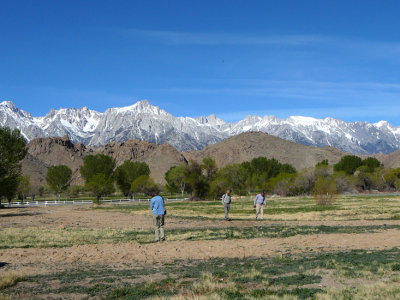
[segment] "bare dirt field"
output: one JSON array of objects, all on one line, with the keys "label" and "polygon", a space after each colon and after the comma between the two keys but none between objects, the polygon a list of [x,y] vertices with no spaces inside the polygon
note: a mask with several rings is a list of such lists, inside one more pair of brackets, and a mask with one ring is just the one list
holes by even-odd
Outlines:
[{"label": "bare dirt field", "polygon": [[[3,290],[4,297],[19,298],[126,298],[177,297],[192,298],[196,297],[238,299],[272,297],[321,298],[343,293],[349,288],[370,284],[384,284],[386,289],[392,291],[388,296],[398,295],[394,286],[387,284],[396,282],[400,276],[397,272],[392,257],[400,247],[400,220],[396,217],[386,218],[388,211],[380,210],[381,219],[376,217],[375,200],[371,201],[370,209],[358,214],[359,218],[349,217],[343,220],[349,201],[335,209],[312,212],[299,210],[295,212],[284,210],[280,212],[281,216],[292,215],[284,221],[267,212],[265,221],[254,221],[251,209],[247,214],[247,204],[242,207],[232,211],[232,222],[224,221],[217,202],[214,209],[196,203],[194,207],[186,213],[186,204],[170,205],[165,226],[168,241],[160,243],[153,243],[152,220],[147,205],[130,207],[104,206],[97,208],[78,206],[5,209],[0,211],[1,244],[0,253],[0,272],[4,277],[14,273],[23,274],[23,278]],[[363,262],[353,268],[355,273],[350,275],[346,273],[351,262],[338,262],[358,252],[377,256],[383,265]],[[284,271],[278,284],[273,284],[276,274],[261,275],[273,264],[278,269],[285,265],[284,260],[288,260],[301,271],[289,270]],[[235,275],[225,274],[228,265],[233,262],[247,267],[244,271]],[[235,287],[236,296],[229,294],[231,283],[244,274],[248,277],[240,287]],[[179,277],[186,265],[193,268],[192,273],[202,270],[199,274],[185,276],[191,280],[186,281]],[[170,278],[174,281],[161,291],[144,285],[161,283]],[[285,282],[298,273],[301,278],[295,280],[300,292],[292,292],[295,285]],[[307,259],[319,262],[310,269],[298,261]],[[80,282],[63,278],[69,273],[83,277]],[[46,288],[39,281],[46,278],[54,287]],[[375,271],[383,274],[380,280],[371,280]],[[263,269],[256,261],[261,260],[265,262],[274,259]],[[195,285],[196,280],[202,282],[207,286],[200,288]],[[201,217],[192,217],[195,209],[201,213]],[[216,279],[222,271],[223,284]],[[253,292],[267,289],[271,292]],[[249,285],[248,281],[254,281],[254,286]],[[307,278],[303,285],[301,277]],[[325,259],[324,254],[333,256]],[[373,297],[374,291],[367,295]]]}]

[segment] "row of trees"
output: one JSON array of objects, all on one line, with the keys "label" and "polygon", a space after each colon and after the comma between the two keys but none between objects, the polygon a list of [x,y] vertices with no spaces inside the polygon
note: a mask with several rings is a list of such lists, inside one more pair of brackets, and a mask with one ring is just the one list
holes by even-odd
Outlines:
[{"label": "row of trees", "polygon": [[[136,162],[126,161],[120,166],[116,168],[116,161],[109,156],[102,154],[89,155],[84,158],[84,162],[80,169],[80,173],[85,182],[85,189],[92,192],[96,197],[98,202],[102,196],[110,195],[115,192],[115,187],[114,182],[118,186],[121,192],[126,196],[132,196],[136,192],[147,192],[147,189],[153,189],[157,186],[150,177],[150,170],[147,164],[143,162]],[[68,166],[62,165],[49,167],[46,178],[46,182],[53,191],[57,192],[60,198],[62,192],[66,190],[69,186],[71,181],[72,171]]]},{"label": "row of trees", "polygon": [[235,193],[241,195],[258,190],[263,189],[267,181],[281,174],[297,174],[296,168],[288,164],[282,164],[274,159],[268,159],[265,157],[258,157],[248,162],[244,162],[240,164],[230,164],[218,170],[215,161],[211,158],[204,158],[201,164],[193,161],[188,165],[181,165],[170,168],[165,175],[166,185],[167,190],[173,193],[180,192],[183,194],[185,191],[192,194],[193,197],[204,198],[214,198],[219,196],[229,189]]}]

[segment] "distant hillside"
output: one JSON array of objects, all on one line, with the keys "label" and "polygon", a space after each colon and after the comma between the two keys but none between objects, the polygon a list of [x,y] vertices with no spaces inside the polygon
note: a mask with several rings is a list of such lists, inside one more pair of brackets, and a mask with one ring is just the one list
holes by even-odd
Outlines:
[{"label": "distant hillside", "polygon": [[400,166],[400,150],[389,154],[380,154],[374,156],[381,161],[384,164],[385,168],[399,168]]},{"label": "distant hillside", "polygon": [[164,183],[164,173],[172,166],[187,163],[184,156],[171,146],[167,144],[159,145],[138,140],[131,140],[121,143],[115,143],[113,142],[98,148],[87,147],[80,143],[73,144],[66,135],[65,137],[41,138],[33,140],[27,145],[28,153],[27,157],[22,161],[23,171],[23,175],[29,175],[35,184],[44,185],[48,166],[63,164],[69,166],[73,172],[73,184],[84,184],[78,168],[83,164],[83,158],[90,154],[102,153],[110,156],[116,159],[117,166],[121,165],[126,160],[146,162],[150,167],[151,175],[156,182]]},{"label": "distant hillside", "polygon": [[298,170],[314,166],[319,162],[327,158],[330,164],[337,163],[346,153],[331,147],[322,148],[306,146],[287,141],[261,132],[247,132],[229,138],[217,144],[211,145],[201,150],[184,152],[185,159],[201,162],[204,157],[212,157],[216,162],[218,167],[222,167],[228,164],[245,162],[260,156],[264,156],[268,158],[274,158],[281,162],[290,164]]},{"label": "distant hillside", "polygon": [[[289,163],[298,170],[313,167],[319,162],[327,158],[330,164],[336,164],[346,153],[331,147],[322,148],[307,146],[288,141],[260,132],[247,132],[229,138],[219,143],[211,145],[201,150],[190,151],[181,153],[169,144],[158,145],[153,143],[137,140],[132,140],[118,143],[112,142],[98,148],[88,147],[80,143],[73,144],[68,137],[39,138],[32,141],[27,145],[28,155],[22,162],[24,174],[29,175],[35,184],[44,185],[47,168],[52,165],[66,164],[73,170],[73,184],[83,184],[83,180],[80,175],[79,168],[83,163],[83,158],[87,155],[101,153],[108,155],[116,159],[117,166],[121,165],[125,160],[146,162],[150,167],[151,175],[156,182],[165,184],[164,175],[170,167],[181,164],[187,164],[191,159],[200,163],[205,157],[212,157],[216,162],[218,167],[222,167],[228,164],[245,162],[260,156],[276,159],[282,163]],[[388,167],[400,167],[400,150],[388,155],[380,154],[375,156]]]}]

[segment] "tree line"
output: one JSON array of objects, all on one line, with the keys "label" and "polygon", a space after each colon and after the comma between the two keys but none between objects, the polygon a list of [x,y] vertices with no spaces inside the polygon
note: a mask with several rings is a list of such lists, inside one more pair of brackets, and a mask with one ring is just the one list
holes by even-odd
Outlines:
[{"label": "tree line", "polygon": [[[363,159],[354,155],[346,155],[337,163],[331,166],[327,160],[320,161],[315,167],[303,170],[299,172],[291,165],[281,163],[274,158],[258,157],[250,161],[237,164],[230,164],[218,169],[216,162],[211,158],[204,158],[201,163],[192,161],[186,165],[179,165],[171,167],[165,174],[166,185],[162,187],[156,184],[150,176],[149,166],[144,162],[125,161],[122,165],[116,167],[116,161],[109,156],[102,154],[85,156],[79,171],[85,183],[84,187],[71,185],[72,171],[67,165],[49,166],[46,177],[47,189],[51,190],[61,198],[61,194],[67,191],[72,195],[85,191],[91,192],[98,202],[102,197],[115,193],[117,189],[127,197],[131,197],[135,194],[148,194],[157,189],[162,189],[171,193],[189,194],[192,199],[215,199],[221,196],[228,189],[238,195],[245,195],[263,190],[269,193],[282,196],[315,195],[322,205],[331,202],[335,194],[357,192],[372,190],[385,191],[400,190],[400,168],[386,170],[379,160],[373,157]],[[45,187],[31,187],[29,176],[21,176],[21,160],[26,156],[26,143],[24,138],[18,130],[11,130],[7,128],[0,128],[0,197],[11,201],[16,195],[23,200],[29,193],[42,195]]]}]

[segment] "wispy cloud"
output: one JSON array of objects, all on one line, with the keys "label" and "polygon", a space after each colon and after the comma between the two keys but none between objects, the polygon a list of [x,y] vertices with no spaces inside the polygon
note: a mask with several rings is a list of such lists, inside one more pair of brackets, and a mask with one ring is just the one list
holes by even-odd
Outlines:
[{"label": "wispy cloud", "polygon": [[216,88],[178,87],[151,89],[166,93],[201,94],[216,94],[227,95],[252,96],[265,97],[265,99],[274,99],[279,98],[294,99],[307,100],[323,100],[339,102],[347,102],[353,100],[359,102],[361,100],[365,102],[380,102],[385,101],[390,102],[400,99],[400,84],[372,82],[340,82],[318,81],[277,80],[236,80],[229,83],[230,87]]},{"label": "wispy cloud", "polygon": [[396,41],[391,42],[374,40],[368,40],[346,36],[335,36],[304,34],[282,35],[260,35],[237,33],[196,32],[165,31],[159,30],[126,29],[122,30],[124,35],[134,38],[141,38],[152,42],[161,43],[172,45],[201,45],[205,46],[222,45],[240,45],[259,46],[266,45],[277,46],[302,47],[306,46],[313,47],[326,47],[331,50],[333,49],[355,53],[360,56],[366,56],[381,59],[390,58],[400,62],[400,42]]},{"label": "wispy cloud", "polygon": [[147,30],[130,29],[123,31],[130,36],[136,36],[164,43],[182,45],[274,45],[282,45],[283,44],[295,46],[325,41],[325,42],[329,41],[329,38],[316,35],[286,35],[278,36],[242,34],[216,33],[203,33],[183,32],[169,31]]}]

